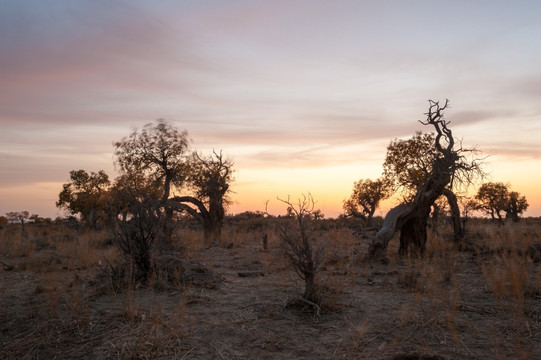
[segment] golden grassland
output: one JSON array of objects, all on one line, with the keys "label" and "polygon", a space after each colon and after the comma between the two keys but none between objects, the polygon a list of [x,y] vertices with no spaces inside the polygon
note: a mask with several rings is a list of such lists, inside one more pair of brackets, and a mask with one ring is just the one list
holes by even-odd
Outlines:
[{"label": "golden grassland", "polygon": [[[536,254],[534,244],[541,244],[541,224],[538,218],[500,226],[484,221],[469,221],[468,246],[459,249],[447,240],[448,225],[439,225],[440,235],[431,232],[424,257],[398,256],[396,240],[390,243],[388,264],[373,262],[365,256],[370,242],[355,235],[346,225],[330,220],[320,221],[313,230],[314,240],[325,244],[325,257],[318,279],[322,295],[321,312],[293,301],[301,295],[303,284],[281,253],[277,234],[271,222],[259,218],[225,225],[221,244],[210,246],[203,243],[202,231],[179,227],[175,234],[175,251],[184,261],[182,269],[165,283],[157,272],[146,285],[116,286],[112,269],[123,260],[109,232],[80,232],[65,227],[28,224],[23,235],[20,225],[9,225],[0,230],[0,337],[1,359],[28,359],[286,359],[537,359],[541,357],[541,254]],[[268,235],[268,249],[262,248],[263,233]]]}]

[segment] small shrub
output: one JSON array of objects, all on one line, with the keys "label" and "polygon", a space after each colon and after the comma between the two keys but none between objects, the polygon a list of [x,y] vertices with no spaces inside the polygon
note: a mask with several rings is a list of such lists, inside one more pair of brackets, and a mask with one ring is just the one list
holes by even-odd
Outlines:
[{"label": "small shrub", "polygon": [[322,246],[317,246],[309,227],[315,203],[310,193],[308,196],[303,196],[303,200],[299,199],[297,206],[293,205],[290,200],[281,200],[289,206],[288,210],[294,214],[294,218],[288,218],[279,223],[279,234],[281,241],[281,249],[298,275],[305,283],[304,299],[315,304],[319,303],[320,299],[319,297],[320,293],[318,287],[316,276],[322,262],[324,252]]}]

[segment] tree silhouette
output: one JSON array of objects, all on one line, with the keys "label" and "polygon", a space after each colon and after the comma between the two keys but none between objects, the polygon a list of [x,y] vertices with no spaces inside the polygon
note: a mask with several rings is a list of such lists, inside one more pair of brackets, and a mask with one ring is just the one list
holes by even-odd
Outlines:
[{"label": "tree silhouette", "polygon": [[[471,162],[466,161],[463,153],[471,151],[455,147],[455,140],[451,131],[448,127],[449,122],[444,119],[444,112],[448,107],[448,100],[442,105],[438,102],[429,100],[429,109],[425,121],[420,121],[423,125],[432,126],[435,131],[433,150],[427,151],[429,162],[423,172],[427,176],[420,185],[411,199],[390,210],[385,218],[382,229],[377,233],[370,249],[371,254],[375,256],[384,256],[388,243],[396,232],[400,230],[400,252],[415,251],[424,252],[427,236],[427,222],[431,208],[436,200],[443,194],[455,199],[451,205],[453,212],[459,213],[459,208],[454,195],[450,189],[457,183],[469,183],[474,175],[480,171],[479,163],[475,160]],[[423,177],[416,172],[413,172],[413,180],[406,180],[417,185]],[[455,227],[461,226],[459,219],[454,222]],[[461,235],[462,231],[455,228],[455,233]],[[412,173],[406,165],[406,173]]]},{"label": "tree silhouette", "polygon": [[82,223],[91,228],[96,228],[99,222],[106,219],[107,215],[105,211],[106,205],[107,192],[110,185],[108,175],[102,170],[95,172],[88,173],[84,170],[72,170],[70,173],[71,182],[64,184],[62,190],[59,195],[59,199],[56,203],[57,207],[66,209],[73,215],[80,214]]},{"label": "tree silhouette", "polygon": [[165,220],[163,224],[163,234],[164,246],[170,246],[173,229],[173,211],[168,202],[173,187],[179,188],[183,186],[188,176],[189,167],[187,162],[188,146],[188,134],[185,130],[181,131],[165,120],[159,120],[154,123],[146,124],[142,130],[134,129],[131,134],[120,141],[114,143],[116,163],[124,174],[141,174],[161,188],[159,198],[165,213]]},{"label": "tree silhouette", "polygon": [[418,190],[424,183],[430,175],[437,152],[435,146],[435,139],[434,134],[417,132],[411,139],[404,140],[398,139],[391,141],[387,148],[387,152],[383,167],[384,178],[394,187],[401,191],[403,196],[407,201],[411,201],[414,197]]},{"label": "tree silhouette", "polygon": [[386,199],[392,195],[392,183],[385,178],[379,178],[381,179],[373,180],[369,179],[363,180],[362,179],[354,183],[353,192],[349,199],[345,201],[343,206],[346,216],[351,216],[359,218],[363,220],[365,226],[372,226],[372,219],[376,209],[382,201]]},{"label": "tree silhouette", "polygon": [[518,222],[520,218],[518,217],[525,211],[526,211],[529,205],[527,202],[526,197],[517,192],[513,191],[508,194],[507,205],[505,209],[506,213],[506,218],[511,218],[514,222]]},{"label": "tree silhouette", "polygon": [[520,216],[527,208],[529,206],[524,196],[522,196],[517,192],[509,192],[509,185],[499,182],[489,182],[481,185],[476,194],[474,205],[477,210],[481,210],[488,215],[494,220],[501,224],[504,224],[503,212],[506,212],[506,218],[510,218],[514,221],[518,221]]},{"label": "tree silhouette", "polygon": [[[434,172],[434,166],[444,154],[437,149],[436,135],[432,133],[425,133],[417,132],[411,139],[403,140],[393,140],[387,148],[387,153],[384,164],[384,177],[390,182],[401,192],[404,202],[409,202],[413,201],[419,190]],[[474,155],[478,152],[474,149],[465,149],[461,147],[454,150],[458,157],[454,166],[449,184],[443,188],[441,197],[445,199],[451,210],[451,217],[455,238],[458,243],[463,237],[465,232],[460,213],[457,194],[473,182],[474,177],[484,175],[479,159],[472,159],[466,155]],[[438,215],[444,203],[440,201],[433,201],[432,208],[433,220],[436,229]]]},{"label": "tree silhouette", "polygon": [[186,211],[201,223],[203,227],[205,241],[209,242],[216,243],[221,239],[221,231],[225,214],[225,207],[229,203],[228,194],[230,191],[230,184],[233,179],[233,163],[231,159],[225,158],[221,152],[213,151],[212,155],[206,157],[194,152],[190,162],[190,172],[188,178],[188,182],[193,191],[195,196],[178,196],[174,197],[169,200],[169,206],[179,211]]}]

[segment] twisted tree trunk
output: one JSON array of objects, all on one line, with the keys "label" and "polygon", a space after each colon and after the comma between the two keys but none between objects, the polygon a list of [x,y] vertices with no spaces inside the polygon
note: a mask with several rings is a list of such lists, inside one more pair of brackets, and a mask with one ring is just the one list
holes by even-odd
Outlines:
[{"label": "twisted tree trunk", "polygon": [[[448,123],[443,118],[443,110],[448,106],[448,101],[441,107],[438,102],[431,101],[426,122],[421,122],[425,125],[433,125],[436,131],[435,145],[437,152],[434,156],[434,161],[431,174],[417,192],[413,202],[399,205],[388,212],[384,222],[384,226],[376,235],[370,249],[371,255],[384,258],[387,246],[389,242],[397,231],[400,231],[400,245],[399,252],[403,253],[415,251],[422,254],[425,250],[427,238],[427,225],[431,207],[437,199],[444,194],[452,201],[451,207],[457,215],[456,197],[446,188],[450,183],[458,157],[457,152],[453,150],[454,140],[451,130],[446,127]],[[460,226],[460,216],[458,215],[458,226]]]},{"label": "twisted tree trunk", "polygon": [[458,243],[463,240],[465,233],[464,225],[461,219],[460,210],[457,199],[456,195],[449,189],[445,188],[442,195],[446,196],[447,200],[451,210],[451,218],[453,227],[454,235],[454,239],[456,243]]},{"label": "twisted tree trunk", "polygon": [[[211,200],[209,206],[208,210],[203,202],[196,198],[189,196],[183,196],[179,197],[172,197],[168,202],[172,209],[179,211],[186,211],[194,218],[199,221],[203,228],[204,234],[204,239],[206,243],[218,243],[221,239],[221,231],[225,214],[223,207],[219,201]],[[189,204],[196,206],[194,207],[190,206]]]}]

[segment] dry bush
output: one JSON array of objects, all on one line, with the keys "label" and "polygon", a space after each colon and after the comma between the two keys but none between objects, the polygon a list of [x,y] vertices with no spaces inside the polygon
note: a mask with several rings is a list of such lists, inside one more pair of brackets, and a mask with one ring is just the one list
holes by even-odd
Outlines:
[{"label": "dry bush", "polygon": [[171,290],[176,291],[183,291],[190,286],[195,286],[210,289],[216,289],[221,282],[222,278],[197,261],[189,260],[180,254],[172,251],[153,254],[151,266],[148,277],[144,280],[133,275],[137,270],[133,263],[121,257],[114,262],[107,262],[106,265],[100,268],[100,272],[92,282],[96,287],[97,292],[103,294],[115,294],[128,293],[136,289],[149,288],[159,291]]},{"label": "dry bush", "polygon": [[240,229],[229,226],[227,226],[223,229],[222,234],[221,245],[227,248],[236,248],[238,247],[257,243],[262,241],[263,234],[267,233],[260,230],[247,229],[244,231],[240,231]]},{"label": "dry bush", "polygon": [[192,322],[186,314],[186,305],[184,301],[180,300],[173,309],[164,309],[159,303],[146,308],[137,303],[132,299],[132,303],[126,306],[122,314],[127,322],[117,330],[113,339],[107,343],[109,347],[107,352],[110,358],[129,359],[183,358],[181,354],[187,355],[183,341],[188,335],[185,329],[185,324]]},{"label": "dry bush", "polygon": [[70,260],[65,262],[66,267],[73,263],[83,267],[89,266],[95,263],[98,257],[93,254],[109,247],[104,244],[110,243],[110,236],[105,232],[93,232],[81,233],[61,225],[27,224],[27,236],[23,239],[18,232],[10,230],[8,226],[0,231],[0,253],[8,256],[19,257],[26,257],[33,256],[38,253],[48,253],[53,254],[63,259]]},{"label": "dry bush", "polygon": [[518,306],[523,305],[525,295],[531,287],[529,274],[527,268],[527,262],[523,257],[519,256],[515,253],[505,253],[500,256],[496,256],[481,265],[481,269],[484,276],[486,289],[496,297],[509,299]]},{"label": "dry bush", "polygon": [[193,259],[199,257],[201,250],[205,248],[202,230],[197,230],[186,227],[180,227],[174,230],[173,237],[173,249],[178,252],[182,254],[185,258],[189,259]]},{"label": "dry bush", "polygon": [[318,230],[314,231],[319,243],[323,244],[325,251],[323,255],[322,263],[318,277],[319,277],[320,304],[322,308],[335,312],[340,311],[352,300],[348,294],[348,290],[355,285],[358,280],[360,275],[360,271],[357,266],[359,256],[362,251],[361,246],[351,230],[342,228],[329,227],[328,230]]},{"label": "dry bush", "polygon": [[427,244],[427,248],[425,258],[427,261],[427,266],[434,271],[433,277],[435,281],[440,282],[449,283],[454,279],[454,275],[459,271],[459,258],[460,254],[456,246],[456,243],[447,239],[443,236],[437,235],[431,235]]},{"label": "dry bush", "polygon": [[302,300],[306,301],[310,304],[318,304],[320,301],[320,295],[316,276],[319,271],[323,259],[324,251],[323,245],[315,240],[313,232],[310,227],[315,202],[310,194],[298,200],[296,205],[289,200],[280,200],[289,206],[288,209],[294,214],[293,218],[287,218],[282,221],[278,222],[279,234],[282,251],[294,269],[297,274],[305,283],[305,288]]},{"label": "dry bush", "polygon": [[23,238],[19,229],[16,229],[17,225],[11,224],[4,227],[0,231],[0,254],[16,257],[26,257],[35,251],[35,245],[27,238]]},{"label": "dry bush", "polygon": [[59,242],[56,246],[56,252],[62,260],[63,265],[68,269],[84,269],[98,264],[102,257],[102,251],[99,251],[96,247],[97,242],[95,238],[97,234],[91,233],[85,233],[76,238],[75,240],[67,242]]},{"label": "dry bush", "polygon": [[504,225],[498,225],[487,220],[478,220],[468,226],[468,240],[478,247],[482,250],[488,250],[492,251],[496,250],[507,249],[514,250],[520,253],[526,251],[529,245],[541,242],[541,233],[539,224],[533,221],[509,222]]},{"label": "dry bush", "polygon": [[476,259],[484,278],[486,290],[498,299],[505,299],[511,301],[515,307],[522,307],[525,296],[536,296],[540,288],[540,283],[535,274],[535,265],[531,263],[536,258],[531,256],[531,250],[537,246],[541,233],[539,225],[534,222],[524,221],[517,223],[509,222],[502,226],[487,222],[476,224],[475,230],[477,234],[483,234],[474,240],[478,247],[475,253]]},{"label": "dry bush", "polygon": [[[178,290],[183,290],[189,282],[188,277],[189,274],[193,269],[192,265],[198,263],[192,263],[187,261],[177,253],[169,252],[171,253],[164,253],[156,254],[153,258],[152,271],[150,275],[148,285],[153,288],[160,291],[173,289]],[[198,271],[205,273],[208,269],[201,267]]]},{"label": "dry bush", "polygon": [[396,327],[406,329],[413,328],[411,335],[416,333],[417,329],[422,329],[426,332],[430,332],[434,337],[444,339],[449,335],[459,348],[463,345],[460,336],[460,305],[463,301],[462,284],[462,279],[457,275],[462,271],[461,254],[453,243],[438,235],[430,234],[425,254],[421,257],[410,256],[402,258],[397,265],[396,282],[398,288],[404,289],[406,294],[410,297],[411,301],[397,312]]},{"label": "dry bush", "polygon": [[285,277],[286,275],[283,271],[290,269],[290,264],[286,257],[283,256],[277,244],[278,240],[271,240],[277,237],[277,234],[273,234],[267,238],[270,244],[269,246],[269,250],[265,251],[259,251],[257,260],[263,264],[263,268],[265,273],[270,275],[280,273]]},{"label": "dry bush", "polygon": [[64,305],[70,324],[75,326],[79,328],[84,327],[90,325],[90,321],[91,319],[89,307],[88,300],[90,296],[94,295],[93,291],[87,293],[78,286],[71,286],[69,290],[65,295]]}]

